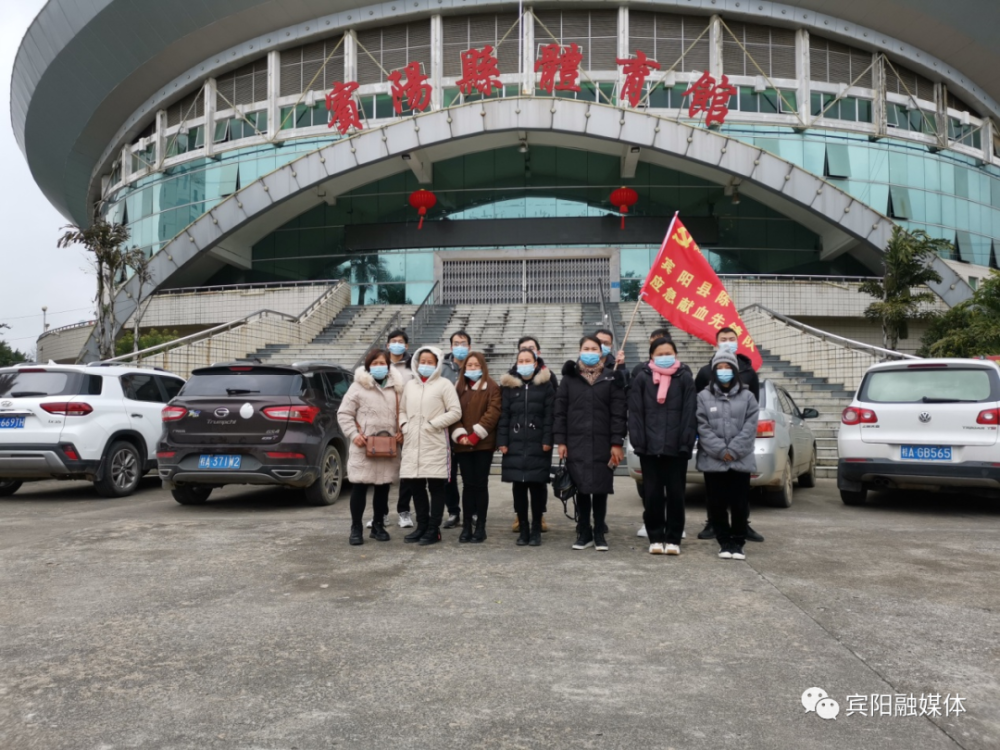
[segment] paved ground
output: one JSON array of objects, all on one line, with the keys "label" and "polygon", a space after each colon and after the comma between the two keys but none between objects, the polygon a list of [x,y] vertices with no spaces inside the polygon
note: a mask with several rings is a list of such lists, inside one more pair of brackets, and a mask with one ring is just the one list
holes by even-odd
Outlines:
[{"label": "paved ground", "polygon": [[[609,517],[611,552],[571,551],[572,525],[552,508],[552,527],[541,548],[516,548],[509,527],[509,490],[497,482],[487,544],[458,546],[454,530],[435,548],[404,545],[395,526],[391,543],[348,547],[348,503],[320,509],[297,505],[289,492],[231,488],[206,507],[179,507],[153,482],[130,500],[102,501],[84,484],[35,484],[0,503],[0,749],[87,750],[127,748],[639,748],[978,748],[1000,748],[1000,504],[963,498],[879,497],[865,509],[842,506],[831,482],[797,493],[793,509],[753,508],[753,519],[767,543],[749,546],[747,563],[719,561],[713,543],[689,541],[680,558],[650,557],[637,537],[639,502],[628,478],[620,478]],[[916,700],[960,694],[966,713],[941,717],[847,715],[849,695],[913,695]],[[809,687],[822,687],[841,707],[836,721],[805,712],[799,697]],[[688,527],[696,532],[704,515],[702,495],[692,489]]]}]

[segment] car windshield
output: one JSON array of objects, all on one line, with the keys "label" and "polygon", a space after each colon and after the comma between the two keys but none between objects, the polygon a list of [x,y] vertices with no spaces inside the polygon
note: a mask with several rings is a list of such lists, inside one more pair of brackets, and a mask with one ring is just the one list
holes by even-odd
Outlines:
[{"label": "car windshield", "polygon": [[302,376],[297,373],[283,370],[267,369],[254,369],[235,371],[225,368],[194,373],[181,390],[180,397],[224,397],[248,395],[277,396],[299,395],[302,390]]},{"label": "car windshield", "polygon": [[927,403],[978,402],[990,400],[992,391],[989,373],[986,369],[939,368],[934,369],[879,370],[869,373],[861,398],[863,402],[882,403]]},{"label": "car windshield", "polygon": [[76,373],[38,370],[29,372],[8,370],[0,372],[0,397],[43,397],[76,394],[79,380]]}]

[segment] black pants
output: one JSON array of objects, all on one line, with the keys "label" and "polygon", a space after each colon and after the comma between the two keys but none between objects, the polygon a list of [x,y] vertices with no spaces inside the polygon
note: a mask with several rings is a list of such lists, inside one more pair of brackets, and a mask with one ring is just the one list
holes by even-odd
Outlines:
[{"label": "black pants", "polygon": [[397,504],[397,512],[399,514],[410,511],[410,507],[412,495],[412,490],[405,480],[400,482],[399,493]]},{"label": "black pants", "polygon": [[578,528],[585,528],[590,526],[591,510],[593,513],[593,528],[599,531],[603,529],[606,517],[608,496],[607,494],[595,494],[591,495],[583,494],[577,494]]},{"label": "black pants", "polygon": [[460,507],[460,494],[458,486],[459,467],[459,463],[456,459],[458,454],[452,453],[451,474],[450,480],[447,484],[445,502],[450,515],[455,515],[459,513]]},{"label": "black pants", "polygon": [[685,494],[687,466],[687,458],[663,456],[640,456],[640,460],[643,478],[644,512],[643,517],[650,543],[680,544],[685,524]]},{"label": "black pants", "polygon": [[704,472],[708,517],[714,528],[720,545],[734,544],[743,545],[746,539],[747,523],[749,513],[750,473],[730,470],[726,472]]},{"label": "black pants", "polygon": [[[417,525],[430,525],[439,529],[442,520],[445,503],[445,497],[448,480],[435,478],[401,479],[401,486],[407,485],[412,497],[416,514]],[[430,500],[428,500],[428,487],[430,494]]]},{"label": "black pants", "polygon": [[388,503],[390,484],[375,485],[355,483],[352,488],[350,499],[350,508],[353,525],[362,525],[363,516],[367,503],[367,492],[369,487],[374,487],[373,500],[373,518],[381,522],[388,513]]},{"label": "black pants", "polygon": [[454,454],[461,476],[463,485],[462,494],[462,509],[465,516],[466,523],[470,522],[473,515],[477,516],[479,522],[485,522],[489,504],[489,488],[490,470],[492,463],[493,451],[483,451],[461,452]]},{"label": "black pants", "polygon": [[545,505],[547,497],[547,485],[543,483],[535,483],[513,482],[513,491],[514,508],[522,528],[528,528],[524,525],[529,521],[528,511],[529,507],[529,494],[530,498],[531,517],[530,521],[532,525],[540,525],[542,515],[545,511]]}]

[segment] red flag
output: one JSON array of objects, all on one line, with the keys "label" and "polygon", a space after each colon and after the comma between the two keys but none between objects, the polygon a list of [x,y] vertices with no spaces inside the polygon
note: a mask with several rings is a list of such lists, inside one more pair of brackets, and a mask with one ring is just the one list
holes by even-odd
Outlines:
[{"label": "red flag", "polygon": [[654,308],[670,323],[715,346],[717,331],[726,327],[737,331],[739,352],[749,357],[755,371],[761,367],[762,359],[753,339],[748,331],[725,288],[684,225],[675,215],[658,255],[641,291],[641,299]]}]

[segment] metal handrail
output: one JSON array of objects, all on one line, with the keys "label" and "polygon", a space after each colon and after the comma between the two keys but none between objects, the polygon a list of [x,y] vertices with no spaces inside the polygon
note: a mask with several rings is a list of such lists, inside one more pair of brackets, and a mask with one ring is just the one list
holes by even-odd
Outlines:
[{"label": "metal handrail", "polygon": [[419,342],[421,336],[432,306],[437,304],[437,294],[440,285],[440,281],[435,281],[430,291],[425,297],[411,317],[408,331],[408,335],[415,343]]},{"label": "metal handrail", "polygon": [[874,356],[886,359],[909,359],[916,360],[921,358],[917,356],[898,352],[843,337],[808,325],[758,304],[754,303],[740,310],[741,316],[755,309],[759,310],[770,317],[779,320],[789,326],[820,339],[849,349],[866,352]]},{"label": "metal handrail", "polygon": [[353,369],[356,370],[361,367],[369,352],[376,348],[380,348],[380,345],[387,333],[399,325],[400,311],[397,310],[390,318],[373,339],[369,345],[355,363]]},{"label": "metal handrail", "polygon": [[43,338],[48,335],[55,334],[74,329],[86,327],[92,327],[96,326],[97,322],[96,320],[91,320],[87,321],[84,321],[55,328],[51,328],[43,332],[39,337],[39,339]]},{"label": "metal handrail", "polygon": [[324,286],[342,281],[344,279],[326,279],[322,280],[263,282],[239,284],[200,286],[196,287],[185,287],[162,290],[152,296],[167,296],[225,291],[235,291],[261,289],[278,289],[307,286]]},{"label": "metal handrail", "polygon": [[248,323],[253,319],[269,315],[277,316],[293,323],[299,323],[304,319],[330,295],[340,288],[346,281],[341,279],[334,286],[327,289],[302,312],[297,316],[269,309],[261,309],[237,319],[167,342],[135,352],[101,361],[108,363],[140,358],[205,339]]}]

